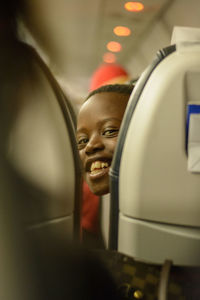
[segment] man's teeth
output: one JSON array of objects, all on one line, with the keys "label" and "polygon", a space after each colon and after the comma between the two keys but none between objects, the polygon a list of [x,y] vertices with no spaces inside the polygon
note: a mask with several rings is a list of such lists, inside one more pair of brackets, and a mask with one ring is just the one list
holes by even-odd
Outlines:
[{"label": "man's teeth", "polygon": [[97,169],[101,169],[109,167],[109,164],[106,162],[96,161],[92,163],[90,170],[91,172]]}]

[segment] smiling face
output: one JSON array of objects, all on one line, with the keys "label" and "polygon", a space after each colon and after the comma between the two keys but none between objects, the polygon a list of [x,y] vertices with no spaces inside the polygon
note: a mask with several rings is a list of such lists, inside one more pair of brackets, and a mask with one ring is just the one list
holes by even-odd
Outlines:
[{"label": "smiling face", "polygon": [[109,169],[113,156],[121,123],[129,97],[129,94],[122,94],[114,92],[101,92],[93,95],[84,103],[79,112],[77,123],[77,140],[79,152],[83,167],[84,177],[93,193],[97,195],[103,195],[109,192]]}]

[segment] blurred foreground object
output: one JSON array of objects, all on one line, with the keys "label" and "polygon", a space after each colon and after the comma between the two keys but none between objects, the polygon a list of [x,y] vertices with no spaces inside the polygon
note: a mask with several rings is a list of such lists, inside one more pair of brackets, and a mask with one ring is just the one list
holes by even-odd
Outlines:
[{"label": "blurred foreground object", "polygon": [[[106,250],[106,251],[97,250],[96,253],[103,265],[110,271],[116,285],[121,300],[145,299],[146,300],[189,300],[191,299],[196,300],[200,299],[200,288],[199,284],[200,274],[200,268],[192,267],[178,267],[173,265],[170,261],[166,261],[162,264],[158,264],[137,259],[119,252]],[[166,271],[168,266],[168,272]]]},{"label": "blurred foreground object", "polygon": [[15,170],[22,177],[22,187],[25,194],[18,202],[24,211],[23,217],[25,222],[29,228],[37,227],[41,231],[51,227],[66,236],[73,232],[73,224],[78,222],[78,218],[73,216],[77,203],[80,199],[80,170],[78,156],[76,149],[74,130],[74,125],[71,113],[63,94],[50,72],[36,53],[31,47],[19,42],[15,42],[9,47],[1,48],[1,52],[0,65],[1,69],[0,76],[2,86],[0,92],[2,109],[1,110],[2,114],[1,120],[5,125],[0,127],[5,129],[2,133],[2,147],[9,161]]},{"label": "blurred foreground object", "polygon": [[[1,83],[0,96],[0,152],[1,156],[0,167],[1,180],[0,189],[1,198],[0,203],[1,218],[0,251],[0,276],[1,280],[0,298],[5,300],[20,299],[50,299],[50,297],[41,296],[40,283],[44,290],[44,278],[40,277],[41,281],[37,285],[35,275],[40,273],[39,258],[34,251],[33,246],[45,252],[52,247],[59,249],[59,240],[70,245],[75,241],[79,241],[80,224],[81,171],[80,170],[78,153],[76,149],[75,126],[70,104],[65,98],[62,91],[48,69],[34,49],[18,40],[16,34],[15,12],[11,11],[3,16],[4,21],[0,34],[1,43],[0,54],[0,79]],[[38,271],[33,268],[37,265]]]}]

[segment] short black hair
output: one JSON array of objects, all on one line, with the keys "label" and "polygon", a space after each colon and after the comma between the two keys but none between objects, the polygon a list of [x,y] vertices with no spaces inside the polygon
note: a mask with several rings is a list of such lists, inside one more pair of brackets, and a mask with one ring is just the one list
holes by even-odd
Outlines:
[{"label": "short black hair", "polygon": [[124,94],[131,95],[132,91],[133,91],[134,85],[132,84],[110,84],[108,85],[104,85],[92,91],[91,91],[87,97],[84,102],[86,101],[92,96],[99,93],[108,92],[112,92]]}]

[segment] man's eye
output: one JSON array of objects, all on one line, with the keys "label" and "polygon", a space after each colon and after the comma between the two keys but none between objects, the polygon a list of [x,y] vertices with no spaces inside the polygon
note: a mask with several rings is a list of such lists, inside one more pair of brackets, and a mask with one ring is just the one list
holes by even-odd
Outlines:
[{"label": "man's eye", "polygon": [[87,143],[88,139],[86,138],[82,138],[84,139],[80,139],[78,142],[78,144],[83,144]]},{"label": "man's eye", "polygon": [[82,138],[77,141],[78,147],[80,150],[82,148],[87,144],[88,140],[87,138]]},{"label": "man's eye", "polygon": [[113,137],[118,135],[119,130],[117,129],[108,129],[104,131],[103,134],[104,136],[108,136]]}]

